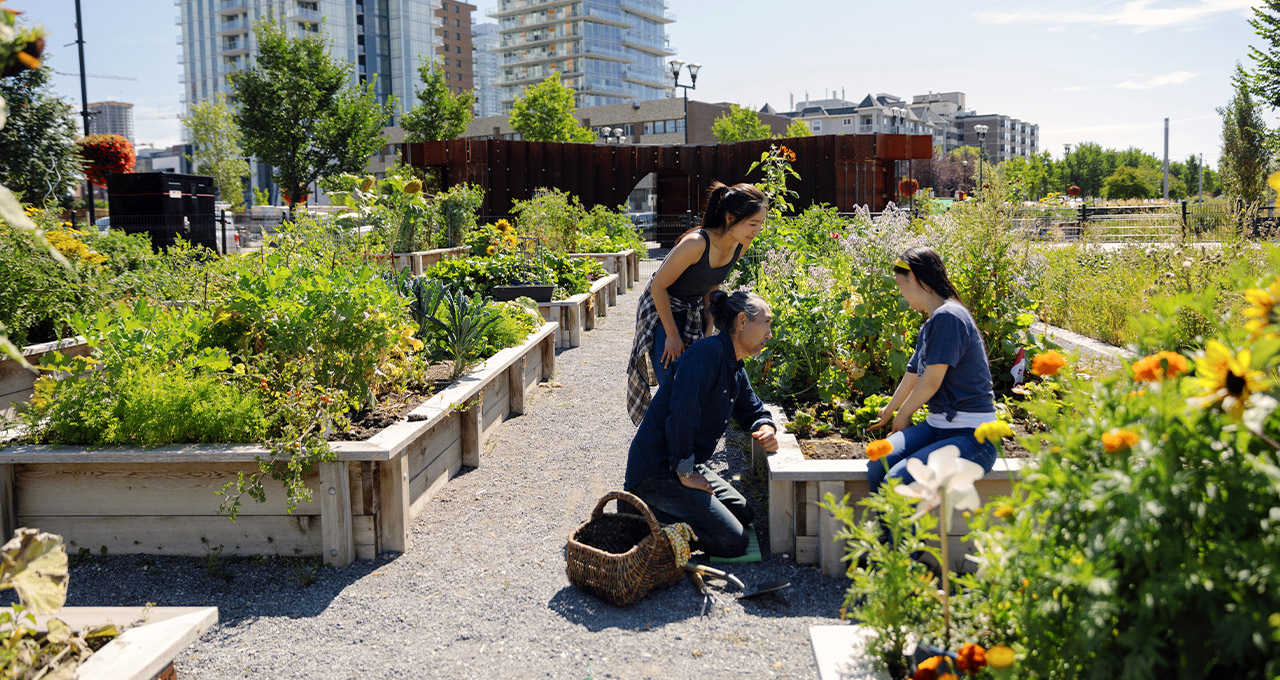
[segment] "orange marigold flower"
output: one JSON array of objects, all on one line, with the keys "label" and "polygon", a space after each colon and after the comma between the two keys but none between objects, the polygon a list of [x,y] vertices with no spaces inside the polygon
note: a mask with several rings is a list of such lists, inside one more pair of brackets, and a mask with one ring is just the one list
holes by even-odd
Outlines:
[{"label": "orange marigold flower", "polygon": [[1042,377],[1048,377],[1054,375],[1064,367],[1067,363],[1064,357],[1058,351],[1049,351],[1037,355],[1033,358],[1031,372],[1036,375]]},{"label": "orange marigold flower", "polygon": [[1190,365],[1186,357],[1178,353],[1167,351],[1162,351],[1144,358],[1134,363],[1132,367],[1134,379],[1151,382],[1156,382],[1163,379],[1176,377],[1187,372]]},{"label": "orange marigold flower", "polygon": [[944,658],[941,656],[934,656],[919,663],[912,677],[912,680],[939,680],[938,667],[942,663]]},{"label": "orange marigold flower", "polygon": [[957,659],[957,667],[960,671],[971,675],[975,675],[987,666],[986,650],[982,647],[973,643],[966,643],[959,648]]},{"label": "orange marigold flower", "polygon": [[894,446],[885,439],[878,439],[868,444],[866,451],[867,458],[872,461],[878,460],[891,453]]},{"label": "orange marigold flower", "polygon": [[1135,445],[1140,439],[1138,434],[1129,430],[1119,429],[1115,429],[1103,434],[1101,438],[1104,448],[1107,453],[1113,453],[1128,449]]}]

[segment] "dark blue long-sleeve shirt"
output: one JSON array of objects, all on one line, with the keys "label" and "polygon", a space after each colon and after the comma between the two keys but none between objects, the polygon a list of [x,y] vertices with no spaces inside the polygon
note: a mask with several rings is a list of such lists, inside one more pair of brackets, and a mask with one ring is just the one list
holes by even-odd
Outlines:
[{"label": "dark blue long-sleeve shirt", "polygon": [[694,463],[705,463],[714,452],[717,442],[724,435],[730,416],[740,425],[753,432],[762,425],[774,425],[768,412],[752,389],[742,361],[737,359],[731,336],[721,333],[693,342],[678,359],[670,384],[660,388],[654,397],[630,447],[624,485],[625,489],[633,489],[644,480],[659,474],[675,476],[677,470],[688,471]]}]

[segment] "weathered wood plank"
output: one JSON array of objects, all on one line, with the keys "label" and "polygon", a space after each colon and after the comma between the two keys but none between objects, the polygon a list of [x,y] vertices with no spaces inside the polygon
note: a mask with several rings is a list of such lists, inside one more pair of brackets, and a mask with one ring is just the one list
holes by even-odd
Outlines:
[{"label": "weathered wood plank", "polygon": [[408,455],[409,465],[409,473],[411,479],[424,472],[438,457],[451,448],[458,447],[461,435],[461,421],[456,417],[451,417],[437,424],[434,428],[424,435],[421,441],[421,446],[415,449]]},{"label": "weathered wood plank", "polygon": [[818,564],[818,544],[819,538],[816,536],[801,536],[796,538],[796,542],[795,557],[797,564]]},{"label": "weathered wood plank", "polygon": [[243,516],[234,522],[219,516],[140,516],[118,517],[74,516],[20,516],[22,525],[62,535],[71,553],[75,554],[82,547],[97,553],[104,546],[110,554],[148,554],[202,556],[221,546],[224,555],[247,555],[307,556],[320,554],[322,545],[321,524],[316,516]]},{"label": "weathered wood plank", "polygon": [[434,467],[430,469],[421,478],[425,483],[420,494],[415,497],[411,506],[410,516],[415,517],[424,512],[430,501],[447,483],[449,479],[458,474],[463,466],[460,457],[442,457],[437,462],[438,470]]},{"label": "weathered wood plank", "polygon": [[508,369],[507,376],[508,406],[508,414],[517,416],[525,414],[526,402],[525,386],[526,374],[525,361],[521,360]]},{"label": "weathered wood plank", "polygon": [[323,558],[326,565],[344,567],[350,564],[355,557],[351,507],[348,464],[341,461],[336,462],[322,462],[317,465],[320,479],[319,498],[321,513],[321,524],[323,544]]},{"label": "weathered wood plank", "polygon": [[461,435],[462,461],[464,465],[471,467],[479,467],[482,444],[482,408],[483,404],[477,404],[468,409],[457,412],[456,417],[460,419]]},{"label": "weathered wood plank", "polygon": [[[823,576],[834,577],[844,576],[845,571],[842,561],[845,553],[844,542],[836,540],[835,535],[845,527],[829,510],[819,509],[819,533],[819,565]],[[838,497],[843,496],[844,486],[842,482],[818,482],[817,489],[819,499],[823,501],[828,493]]]},{"label": "weathered wood plank", "polygon": [[819,535],[818,521],[818,509],[816,504],[819,499],[818,488],[818,482],[805,482],[804,511],[805,529],[803,533],[807,536],[815,536]]},{"label": "weathered wood plank", "polygon": [[542,346],[541,359],[541,376],[543,380],[550,380],[554,374],[556,357],[555,352],[558,345],[558,341],[544,341]]},{"label": "weathered wood plank", "polygon": [[13,535],[18,526],[18,517],[16,475],[15,466],[11,464],[2,464],[0,468],[0,541],[7,542]]},{"label": "weathered wood plank", "polygon": [[377,463],[378,469],[379,510],[378,515],[378,534],[376,544],[378,550],[404,553],[407,549],[410,505],[409,495],[410,491],[409,462],[405,455],[392,460]]},{"label": "weathered wood plank", "polygon": [[377,544],[375,526],[375,517],[371,515],[354,515],[352,519],[355,559],[375,559],[377,552]]},{"label": "weathered wood plank", "polygon": [[[214,494],[243,471],[246,475],[259,471],[255,464],[155,463],[130,463],[95,465],[83,464],[17,465],[16,470],[18,513],[26,515],[100,515],[217,515],[224,497]],[[259,503],[246,497],[241,500],[240,515],[287,515],[284,486],[269,478],[263,482],[267,502]],[[319,484],[312,473],[303,480],[314,494]],[[312,510],[298,509],[304,514],[319,514],[318,507]]]},{"label": "weathered wood plank", "polygon": [[[769,519],[770,535],[770,550],[772,554],[778,554],[790,552],[796,549],[795,520],[794,512],[795,498],[795,482],[769,481],[769,493],[770,515]],[[773,512],[775,504],[778,511]]]}]

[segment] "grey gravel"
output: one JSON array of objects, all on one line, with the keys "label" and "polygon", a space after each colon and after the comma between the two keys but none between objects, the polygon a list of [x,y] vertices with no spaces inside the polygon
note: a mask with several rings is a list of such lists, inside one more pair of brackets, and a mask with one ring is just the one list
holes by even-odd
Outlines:
[{"label": "grey gravel", "polygon": [[[635,430],[624,410],[625,366],[633,333],[639,286],[621,297],[596,329],[583,334],[582,347],[558,352],[556,377],[530,391],[527,414],[506,421],[487,442],[481,464],[450,481],[412,525],[408,553],[361,561],[343,569],[320,567],[312,560],[237,558],[183,558],[128,555],[91,556],[73,566],[68,605],[217,605],[221,622],[177,658],[180,678],[272,677],[277,678],[812,678],[816,673],[807,633],[809,625],[836,623],[846,581],[822,578],[815,566],[796,566],[789,555],[767,555],[763,563],[728,566],[748,584],[788,576],[791,588],[746,602],[722,594],[706,619],[698,616],[702,601],[687,580],[625,609],[606,604],[567,583],[563,552],[569,533],[588,517],[598,497],[622,484],[627,447]],[[731,432],[711,463],[726,478],[747,474],[744,434]],[[739,482],[756,505],[761,546],[768,547],[766,510],[754,484]],[[643,263],[642,280],[657,266]]]}]

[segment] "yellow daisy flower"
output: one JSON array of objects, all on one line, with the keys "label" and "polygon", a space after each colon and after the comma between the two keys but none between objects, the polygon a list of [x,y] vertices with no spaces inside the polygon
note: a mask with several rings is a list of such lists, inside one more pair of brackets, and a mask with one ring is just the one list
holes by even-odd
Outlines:
[{"label": "yellow daisy flower", "polygon": [[1250,338],[1255,339],[1261,336],[1265,327],[1273,323],[1276,305],[1280,303],[1280,277],[1265,289],[1249,289],[1243,294],[1250,305],[1241,312],[1248,320],[1244,326],[1251,332]]},{"label": "yellow daisy flower", "polygon": [[1011,437],[1014,433],[1009,424],[1001,420],[985,423],[976,428],[974,434],[976,440],[980,445],[989,441],[994,442],[1004,438]]},{"label": "yellow daisy flower", "polygon": [[1196,359],[1196,382],[1203,391],[1200,397],[1200,408],[1206,408],[1220,402],[1233,417],[1240,417],[1250,396],[1256,392],[1265,391],[1269,385],[1264,373],[1253,369],[1251,351],[1246,348],[1235,354],[1218,340],[1209,340],[1203,354]]}]

